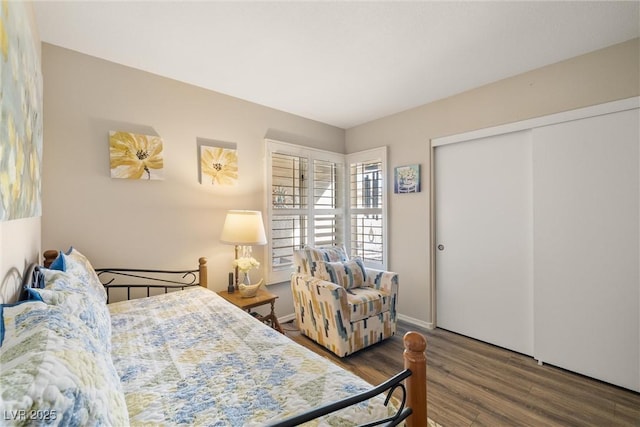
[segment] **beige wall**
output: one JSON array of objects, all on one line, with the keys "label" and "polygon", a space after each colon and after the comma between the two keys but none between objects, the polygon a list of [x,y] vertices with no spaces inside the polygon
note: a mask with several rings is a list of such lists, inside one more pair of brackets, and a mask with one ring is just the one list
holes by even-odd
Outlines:
[{"label": "beige wall", "polygon": [[[232,248],[217,242],[226,209],[263,209],[264,137],[336,151],[351,153],[387,144],[390,170],[395,166],[422,163],[423,192],[417,194],[401,195],[390,194],[389,267],[401,274],[400,314],[427,324],[430,319],[429,274],[429,139],[640,95],[639,46],[638,39],[535,70],[357,127],[346,131],[313,121],[46,44],[42,45],[45,94],[45,116],[43,190],[42,247],[63,249],[72,244],[90,257],[96,266],[130,266],[178,268],[194,264],[199,255],[209,257],[211,289],[224,289],[232,258]],[[161,135],[165,143],[165,181],[144,182],[110,179],[108,163],[108,130],[121,130]],[[196,137],[233,142],[238,146],[240,181],[236,188],[202,187],[197,180]],[[288,284],[271,287],[280,297],[278,308],[281,316],[293,313]]]},{"label": "beige wall", "polygon": [[431,321],[429,279],[430,275],[429,220],[429,178],[430,174],[429,139],[512,122],[640,95],[640,42],[636,39],[535,70],[366,124],[346,130],[346,152],[350,153],[383,145],[389,145],[389,168],[419,162],[422,166],[423,192],[415,194],[390,194],[389,267],[400,274],[399,314],[426,323]]},{"label": "beige wall", "polygon": [[[42,56],[44,80],[44,150],[42,248],[67,249],[71,244],[90,258],[96,267],[114,266],[177,269],[197,265],[197,257],[206,256],[209,260],[209,288],[216,290],[225,289],[233,257],[233,247],[220,244],[219,238],[226,211],[230,209],[264,209],[264,137],[340,152],[344,151],[344,130],[303,118],[47,44],[43,44]],[[108,136],[110,129],[158,135],[164,139],[164,181],[138,181],[110,178]],[[239,178],[237,187],[215,187],[198,184],[196,141],[197,137],[236,143],[239,162]],[[288,283],[269,287],[279,295],[278,315],[294,313]],[[254,255],[262,261],[261,251],[254,249]]]},{"label": "beige wall", "polygon": [[[0,302],[11,302],[15,300],[20,286],[20,276],[28,264],[39,261],[41,237],[41,217],[26,218],[0,222]],[[36,25],[32,6],[30,2],[24,2],[29,17],[34,45],[24,47],[28,49],[34,49],[39,57],[40,51],[40,37]]]}]

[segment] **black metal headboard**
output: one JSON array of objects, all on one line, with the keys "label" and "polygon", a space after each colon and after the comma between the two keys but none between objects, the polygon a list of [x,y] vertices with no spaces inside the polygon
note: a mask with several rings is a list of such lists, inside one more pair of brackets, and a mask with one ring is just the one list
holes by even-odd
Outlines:
[{"label": "black metal headboard", "polygon": [[[208,287],[208,278],[207,257],[201,257],[198,261],[198,269],[178,270],[146,269],[134,268],[99,268],[95,269],[99,279],[107,291],[107,303],[111,302],[111,290],[126,289],[126,298],[123,291],[119,296],[117,300],[137,298],[144,296],[148,297],[152,295],[152,289],[160,289],[167,293],[174,290],[182,290],[189,287],[197,286]],[[47,250],[43,253],[45,267],[50,267],[60,252],[56,250]],[[144,292],[135,292],[136,295],[132,295],[132,290],[140,290]]]},{"label": "black metal headboard", "polygon": [[108,298],[106,303],[110,302],[111,296],[111,289],[126,289],[126,300],[132,299],[132,289],[146,289],[146,297],[151,296],[151,289],[163,289],[165,294],[172,290],[183,290],[186,288],[201,285],[200,274],[200,269],[188,270],[154,270],[119,268],[100,268],[95,271],[106,290]]},{"label": "black metal headboard", "polygon": [[27,288],[42,288],[44,283],[43,282],[44,279],[42,274],[39,269],[38,265],[34,263],[30,263],[27,267],[24,273],[22,280],[19,298],[20,301],[27,299]]},{"label": "black metal headboard", "polygon": [[[130,299],[132,288],[139,288],[146,289],[146,296],[150,296],[150,289],[164,289],[164,294],[172,290],[177,290],[200,285],[199,276],[200,269],[186,270],[159,270],[125,269],[104,268],[96,270],[98,277],[105,288],[108,296],[111,288],[127,288],[127,299]],[[44,288],[44,278],[39,265],[32,263],[26,269],[22,279],[21,287],[20,300],[27,299],[27,288]],[[126,282],[124,281],[131,281],[134,283]]]}]

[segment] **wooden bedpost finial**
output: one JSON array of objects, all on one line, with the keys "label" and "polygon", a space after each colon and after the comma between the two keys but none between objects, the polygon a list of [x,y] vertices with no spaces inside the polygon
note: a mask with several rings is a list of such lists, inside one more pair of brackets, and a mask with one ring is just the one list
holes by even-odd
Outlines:
[{"label": "wooden bedpost finial", "polygon": [[409,331],[404,335],[403,340],[406,351],[413,353],[417,353],[423,354],[426,349],[426,341],[425,337],[421,334],[417,332],[413,331]]},{"label": "wooden bedpost finial", "polygon": [[44,258],[43,265],[44,267],[49,268],[58,255],[58,250],[45,250],[43,253]]},{"label": "wooden bedpost finial", "polygon": [[202,257],[200,258],[199,259],[199,282],[202,287],[207,288],[208,288],[208,276],[207,259],[206,257]]},{"label": "wooden bedpost finial", "polygon": [[407,390],[407,404],[413,411],[406,421],[406,427],[420,427],[427,426],[427,390],[426,367],[426,340],[424,336],[418,332],[410,331],[405,334],[403,340],[405,349],[403,354],[404,360],[404,367],[412,372],[411,376],[405,380],[405,386]]}]

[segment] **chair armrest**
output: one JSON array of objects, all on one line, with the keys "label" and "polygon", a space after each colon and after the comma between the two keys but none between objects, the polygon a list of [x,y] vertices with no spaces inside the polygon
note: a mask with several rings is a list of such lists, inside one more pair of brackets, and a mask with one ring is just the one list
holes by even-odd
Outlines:
[{"label": "chair armrest", "polygon": [[321,332],[325,339],[345,339],[349,327],[350,329],[349,308],[345,288],[331,282],[300,273],[293,273],[291,277],[291,285],[293,296],[294,308],[301,328],[307,329],[307,336],[314,331]]},{"label": "chair armrest", "polygon": [[292,273],[292,291],[303,293],[311,301],[318,303],[327,304],[330,308],[332,312],[336,312],[341,311],[345,322],[348,323],[348,303],[346,291],[342,286],[308,275],[301,273]]},{"label": "chair armrest", "polygon": [[381,270],[370,268],[365,268],[366,275],[365,286],[372,287],[378,290],[383,290],[387,292],[391,295],[397,294],[399,282],[398,274],[394,272]]}]

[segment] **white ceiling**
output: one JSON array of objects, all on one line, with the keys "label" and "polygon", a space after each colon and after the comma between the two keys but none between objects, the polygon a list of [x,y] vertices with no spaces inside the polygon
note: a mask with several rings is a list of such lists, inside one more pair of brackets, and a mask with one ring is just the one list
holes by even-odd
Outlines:
[{"label": "white ceiling", "polygon": [[482,2],[389,1],[367,2],[356,1],[274,2],[167,1],[73,2],[37,1],[33,4],[42,41],[185,82],[343,128],[348,128],[539,67],[637,37],[640,31],[640,1]]}]

